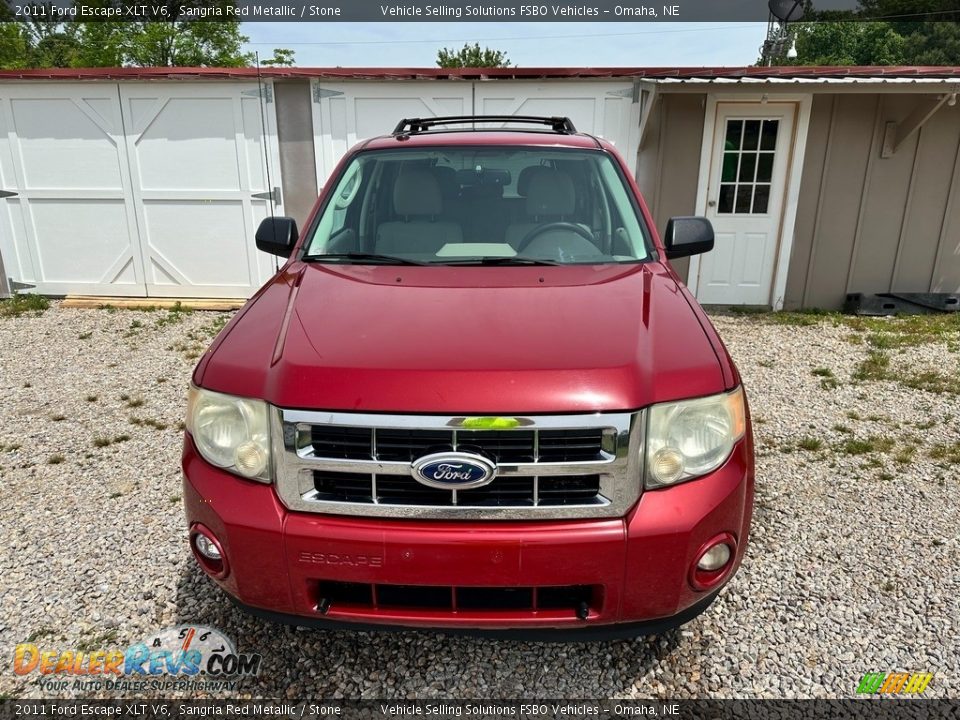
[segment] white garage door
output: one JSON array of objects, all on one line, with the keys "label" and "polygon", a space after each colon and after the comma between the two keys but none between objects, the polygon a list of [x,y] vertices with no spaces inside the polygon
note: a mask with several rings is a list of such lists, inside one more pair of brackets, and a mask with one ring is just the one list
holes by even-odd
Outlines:
[{"label": "white garage door", "polygon": [[380,82],[339,82],[313,81],[312,91],[318,186],[324,185],[336,164],[351,146],[363,139],[391,132],[401,118],[477,114],[569,116],[579,130],[604,137],[615,144],[635,174],[640,104],[633,102],[633,85],[629,82],[562,81],[554,82],[493,81],[481,82],[396,81]]},{"label": "white garage door", "polygon": [[[253,237],[258,221],[269,212],[268,187],[280,185],[273,103],[261,103],[256,84],[222,83],[201,84],[157,83],[55,85],[42,83],[0,87],[0,169],[4,191],[17,193],[0,202],[0,247],[9,275],[42,293],[145,296],[247,297],[273,273],[273,260],[254,249]],[[265,137],[269,153],[270,183],[263,146]]]},{"label": "white garage door", "polygon": [[141,295],[145,290],[117,89],[113,84],[64,85],[11,85],[0,88],[0,170],[6,199],[0,201],[0,246],[7,274],[15,280],[35,285],[38,292],[53,294],[71,293]]}]

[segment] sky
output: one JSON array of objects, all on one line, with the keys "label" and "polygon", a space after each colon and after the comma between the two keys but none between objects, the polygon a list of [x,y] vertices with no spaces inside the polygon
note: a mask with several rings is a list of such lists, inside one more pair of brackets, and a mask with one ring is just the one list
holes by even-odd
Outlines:
[{"label": "sky", "polygon": [[558,22],[554,23],[438,22],[416,23],[335,23],[313,22],[291,23],[242,23],[242,32],[250,38],[247,50],[259,52],[262,59],[271,57],[274,47],[294,49],[296,65],[307,67],[433,67],[440,47],[461,48],[466,41],[505,51],[513,66],[530,67],[660,66],[739,66],[755,64],[766,32],[766,23],[682,23],[672,22],[592,23]]}]

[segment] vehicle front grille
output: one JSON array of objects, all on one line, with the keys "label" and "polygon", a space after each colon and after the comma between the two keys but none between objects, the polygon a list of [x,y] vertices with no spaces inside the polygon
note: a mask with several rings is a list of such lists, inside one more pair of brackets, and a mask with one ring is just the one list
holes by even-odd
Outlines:
[{"label": "vehicle front grille", "polygon": [[[622,516],[638,500],[641,482],[639,461],[644,413],[622,413],[514,418],[514,429],[464,429],[465,418],[441,416],[407,416],[276,410],[273,416],[274,457],[278,494],[286,506],[293,510],[323,513],[426,518],[536,519]],[[423,456],[444,452],[470,453],[484,457],[496,464],[495,479],[481,487],[462,490],[442,489],[426,486],[416,479],[410,466]]]},{"label": "vehicle front grille", "polygon": [[331,472],[316,470],[313,474],[317,500],[329,502],[378,503],[398,505],[452,506],[458,504],[474,506],[558,506],[600,502],[600,474],[574,475],[540,478],[525,476],[504,476],[495,478],[490,484],[474,489],[458,491],[455,498],[453,491],[424,486],[410,476]]},{"label": "vehicle front grille", "polygon": [[603,430],[599,428],[576,430],[546,430],[537,432],[530,430],[425,430],[381,429],[328,426],[311,426],[309,442],[316,457],[343,459],[411,462],[427,454],[457,449],[487,456],[499,464],[542,462],[581,462],[601,459],[603,447]]},{"label": "vehicle front grille", "polygon": [[349,608],[463,611],[471,610],[501,612],[517,611],[568,610],[572,615],[599,608],[603,588],[587,585],[536,587],[465,587],[375,584],[332,581],[317,581],[313,591],[317,606],[330,610]]}]

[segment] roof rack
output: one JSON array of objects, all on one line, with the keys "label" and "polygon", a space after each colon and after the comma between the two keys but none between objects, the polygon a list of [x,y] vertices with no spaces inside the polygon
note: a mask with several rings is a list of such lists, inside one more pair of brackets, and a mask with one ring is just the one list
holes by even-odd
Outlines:
[{"label": "roof rack", "polygon": [[578,132],[569,117],[557,116],[549,117],[533,116],[481,115],[479,116],[452,116],[428,118],[406,118],[400,121],[393,131],[393,135],[409,135],[425,132],[437,127],[449,125],[498,122],[548,126],[552,132],[571,134]]}]

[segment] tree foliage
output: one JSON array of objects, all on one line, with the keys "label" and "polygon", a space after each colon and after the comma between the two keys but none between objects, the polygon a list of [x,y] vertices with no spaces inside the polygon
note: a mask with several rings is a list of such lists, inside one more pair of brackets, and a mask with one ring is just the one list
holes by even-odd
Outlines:
[{"label": "tree foliage", "polygon": [[[241,33],[239,19],[220,16],[214,21],[202,21],[180,13],[181,6],[216,10],[233,4],[233,0],[168,0],[151,5],[152,15],[138,20],[85,22],[76,20],[61,22],[44,20],[40,3],[33,5],[40,10],[33,20],[10,21],[10,14],[2,15],[0,25],[0,68],[107,67],[129,66],[152,67],[186,66],[235,67],[252,65],[255,56],[242,48],[248,38]],[[143,7],[142,0],[75,0],[75,6],[123,8],[135,5]],[[276,49],[272,59],[262,64],[291,65],[295,62],[292,50]]]},{"label": "tree foliage", "polygon": [[852,12],[809,12],[813,8],[807,3],[808,18],[816,17],[821,22],[801,22],[791,26],[798,55],[795,59],[780,58],[779,63],[809,65],[960,65],[960,6],[956,0],[859,0],[858,9]]},{"label": "tree foliage", "polygon": [[459,50],[443,48],[438,51],[436,64],[442,68],[489,67],[510,67],[511,63],[507,57],[506,52],[480,47],[479,42],[472,45],[468,43]]}]

